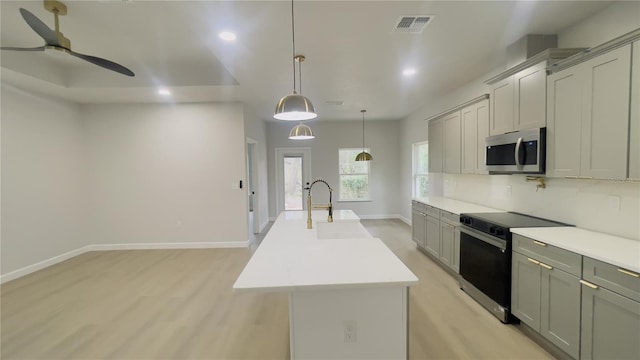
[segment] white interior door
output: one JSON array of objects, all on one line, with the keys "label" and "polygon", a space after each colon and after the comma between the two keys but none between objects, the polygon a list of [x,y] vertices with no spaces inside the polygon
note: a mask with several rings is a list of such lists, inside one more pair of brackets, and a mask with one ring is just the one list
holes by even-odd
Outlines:
[{"label": "white interior door", "polygon": [[307,182],[310,181],[310,148],[276,148],[276,182],[277,214],[285,210],[302,210],[306,209],[305,196],[303,189]]}]

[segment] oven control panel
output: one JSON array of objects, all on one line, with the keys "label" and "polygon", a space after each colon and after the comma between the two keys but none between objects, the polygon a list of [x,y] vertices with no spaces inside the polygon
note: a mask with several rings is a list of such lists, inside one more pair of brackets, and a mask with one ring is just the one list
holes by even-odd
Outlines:
[{"label": "oven control panel", "polygon": [[474,218],[466,215],[460,215],[460,221],[463,225],[482,232],[496,237],[505,240],[507,240],[509,232],[509,229],[504,227],[487,222],[481,219]]}]

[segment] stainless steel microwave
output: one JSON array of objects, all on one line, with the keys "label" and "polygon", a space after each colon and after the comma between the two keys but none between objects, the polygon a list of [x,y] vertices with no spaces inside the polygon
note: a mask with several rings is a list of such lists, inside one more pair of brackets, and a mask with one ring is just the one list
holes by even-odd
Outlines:
[{"label": "stainless steel microwave", "polygon": [[486,166],[489,174],[512,174],[516,173],[533,174],[543,174],[545,171],[546,149],[546,128],[536,128],[487,137],[485,141],[486,159]]}]

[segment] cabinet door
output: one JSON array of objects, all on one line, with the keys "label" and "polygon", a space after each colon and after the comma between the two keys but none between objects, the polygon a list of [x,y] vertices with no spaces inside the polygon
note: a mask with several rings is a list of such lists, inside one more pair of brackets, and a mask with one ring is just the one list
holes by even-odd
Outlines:
[{"label": "cabinet door", "polygon": [[511,310],[512,314],[538,332],[540,331],[540,320],[541,298],[540,294],[541,290],[541,269],[539,265],[527,257],[513,251],[512,256],[512,277]]},{"label": "cabinet door", "polygon": [[581,286],[578,277],[554,268],[550,269],[542,268],[541,271],[542,278],[541,285],[541,306],[540,333],[546,338],[574,358],[578,360],[580,347],[580,314]]},{"label": "cabinet door", "polygon": [[578,176],[580,172],[580,146],[582,107],[582,79],[580,66],[576,66],[548,76],[547,84],[547,159],[546,170],[547,176],[552,177]]},{"label": "cabinet door", "polygon": [[491,108],[490,135],[497,135],[513,131],[514,107],[514,93],[513,76],[492,85],[490,90]]},{"label": "cabinet door", "polygon": [[444,127],[442,119],[430,121],[428,125],[428,145],[429,149],[428,153],[429,161],[429,172],[441,173],[443,170],[443,157],[444,153],[443,144]]},{"label": "cabinet door", "polygon": [[449,267],[453,268],[453,257],[455,234],[455,228],[454,226],[441,221],[440,224],[440,245],[439,258],[441,262]]},{"label": "cabinet door", "polygon": [[486,167],[486,155],[485,140],[489,135],[489,100],[483,100],[477,104],[474,108],[477,121],[477,136],[476,167],[475,174],[488,174]]},{"label": "cabinet door", "polygon": [[629,138],[630,144],[629,173],[628,178],[640,180],[640,40],[633,43],[633,54],[631,96],[631,113],[630,134]]},{"label": "cabinet door", "polygon": [[582,285],[582,316],[581,339],[581,359],[640,359],[640,341],[637,340],[640,333],[640,303],[600,287],[595,289]]},{"label": "cabinet door", "polygon": [[440,250],[440,223],[439,219],[427,215],[426,220],[426,240],[425,249],[430,253],[437,258],[439,258]]},{"label": "cabinet door", "polygon": [[460,230],[456,227],[454,234],[453,258],[452,268],[454,269],[456,273],[459,273],[460,263]]},{"label": "cabinet door", "polygon": [[630,88],[631,44],[625,46],[589,60],[582,64],[586,72],[583,97],[582,140],[581,176],[605,179],[625,179],[627,174],[629,121]]},{"label": "cabinet door", "polygon": [[458,111],[449,115],[443,119],[444,125],[444,172],[458,174],[461,172],[461,135],[460,112]]},{"label": "cabinet door", "polygon": [[476,115],[476,108],[475,104],[464,108],[461,111],[462,139],[461,148],[462,146],[461,173],[475,173],[477,165],[478,137],[478,125]]},{"label": "cabinet door", "polygon": [[418,245],[423,246],[423,242],[425,230],[425,223],[424,214],[414,209],[412,212],[412,240],[418,244]]},{"label": "cabinet door", "polygon": [[546,70],[546,60],[533,66],[519,72],[514,75],[514,111],[515,115],[514,120],[514,130],[520,130],[544,127],[546,126],[546,81],[547,77]]}]

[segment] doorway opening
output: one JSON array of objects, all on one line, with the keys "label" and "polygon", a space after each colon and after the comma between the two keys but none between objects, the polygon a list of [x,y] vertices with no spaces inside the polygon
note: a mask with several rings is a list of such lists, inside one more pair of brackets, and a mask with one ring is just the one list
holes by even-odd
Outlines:
[{"label": "doorway opening", "polygon": [[278,215],[281,211],[302,210],[306,210],[306,205],[304,199],[304,193],[303,188],[310,179],[311,168],[310,163],[311,152],[309,148],[276,148],[276,198],[277,196],[276,208]]}]

